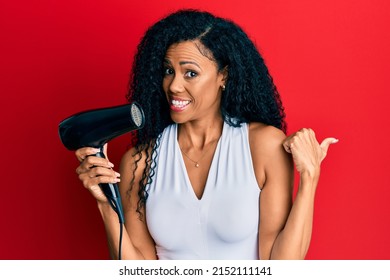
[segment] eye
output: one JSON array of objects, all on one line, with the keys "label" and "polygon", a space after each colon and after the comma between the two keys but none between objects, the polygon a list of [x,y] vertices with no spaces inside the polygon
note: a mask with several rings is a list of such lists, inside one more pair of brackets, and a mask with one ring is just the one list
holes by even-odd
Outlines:
[{"label": "eye", "polygon": [[186,72],[185,75],[186,78],[193,78],[197,76],[198,74],[194,71],[190,70]]},{"label": "eye", "polygon": [[174,73],[173,69],[169,68],[170,67],[165,67],[164,70],[164,76],[172,75]]}]

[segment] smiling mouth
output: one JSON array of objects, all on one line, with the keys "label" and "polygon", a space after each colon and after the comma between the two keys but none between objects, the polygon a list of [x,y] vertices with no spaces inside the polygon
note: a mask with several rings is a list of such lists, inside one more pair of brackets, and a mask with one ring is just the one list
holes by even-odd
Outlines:
[{"label": "smiling mouth", "polygon": [[171,99],[170,102],[170,106],[171,110],[178,112],[178,111],[182,111],[192,102],[189,100]]}]

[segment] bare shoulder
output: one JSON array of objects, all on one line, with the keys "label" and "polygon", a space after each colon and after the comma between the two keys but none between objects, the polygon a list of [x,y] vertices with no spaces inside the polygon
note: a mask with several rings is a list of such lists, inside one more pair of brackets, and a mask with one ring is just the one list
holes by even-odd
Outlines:
[{"label": "bare shoulder", "polygon": [[133,197],[132,198],[138,197],[139,185],[144,170],[146,165],[145,161],[146,151],[139,151],[135,148],[130,148],[132,149],[127,150],[122,157],[119,170],[120,176],[120,181],[119,185],[122,198],[123,207],[128,208],[131,202],[132,208],[136,209],[137,201],[131,201],[125,198]]},{"label": "bare shoulder", "polygon": [[254,169],[259,186],[263,188],[266,182],[276,174],[282,174],[281,169],[291,169],[290,157],[283,147],[283,141],[287,138],[284,132],[278,128],[260,123],[250,123],[249,128],[249,140],[253,164]]},{"label": "bare shoulder", "polygon": [[251,148],[267,153],[267,152],[271,153],[277,151],[281,151],[283,147],[282,148],[282,144],[286,137],[285,133],[281,130],[273,126],[263,124],[263,123],[254,122],[249,124],[249,140],[251,144]]},{"label": "bare shoulder", "polygon": [[146,155],[146,154],[145,150],[139,151],[134,147],[125,152],[123,156],[122,156],[120,169],[121,177],[126,179],[128,174],[132,175],[135,170],[135,177],[136,177],[140,176],[146,165],[145,161]]},{"label": "bare shoulder", "polygon": [[[122,155],[121,165],[124,165],[128,167],[132,165],[133,165],[136,160],[135,158],[138,153],[135,147],[133,147],[125,152],[123,156]],[[139,158],[141,155],[138,155]],[[142,154],[142,152],[140,153]]]},{"label": "bare shoulder", "polygon": [[145,149],[140,150],[134,147],[126,151],[122,157],[120,165],[120,169],[119,171],[121,180],[120,184],[121,192],[126,192],[130,190],[134,195],[138,193],[139,187],[139,183],[147,166],[146,162],[151,160],[147,158],[147,154],[151,155],[152,151],[152,147],[151,146],[147,148],[147,153]]}]

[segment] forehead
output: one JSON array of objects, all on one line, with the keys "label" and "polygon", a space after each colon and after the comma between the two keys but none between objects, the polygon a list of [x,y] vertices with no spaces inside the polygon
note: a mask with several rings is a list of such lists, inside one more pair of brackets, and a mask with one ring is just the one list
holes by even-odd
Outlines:
[{"label": "forehead", "polygon": [[177,43],[171,45],[168,49],[165,56],[165,60],[172,63],[177,62],[184,60],[195,61],[195,62],[203,64],[203,63],[215,65],[215,62],[213,61],[211,52],[198,41],[187,41],[183,42]]}]

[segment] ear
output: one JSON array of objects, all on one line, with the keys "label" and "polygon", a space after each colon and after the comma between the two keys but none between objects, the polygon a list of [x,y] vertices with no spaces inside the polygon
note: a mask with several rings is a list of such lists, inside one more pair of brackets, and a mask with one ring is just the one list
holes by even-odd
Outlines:
[{"label": "ear", "polygon": [[226,86],[226,85],[228,78],[228,66],[225,66],[221,71],[220,69],[219,73],[221,76],[221,88],[222,86]]},{"label": "ear", "polygon": [[226,84],[228,77],[228,66],[225,66],[221,71],[222,76],[223,74],[223,79],[222,81]]}]

